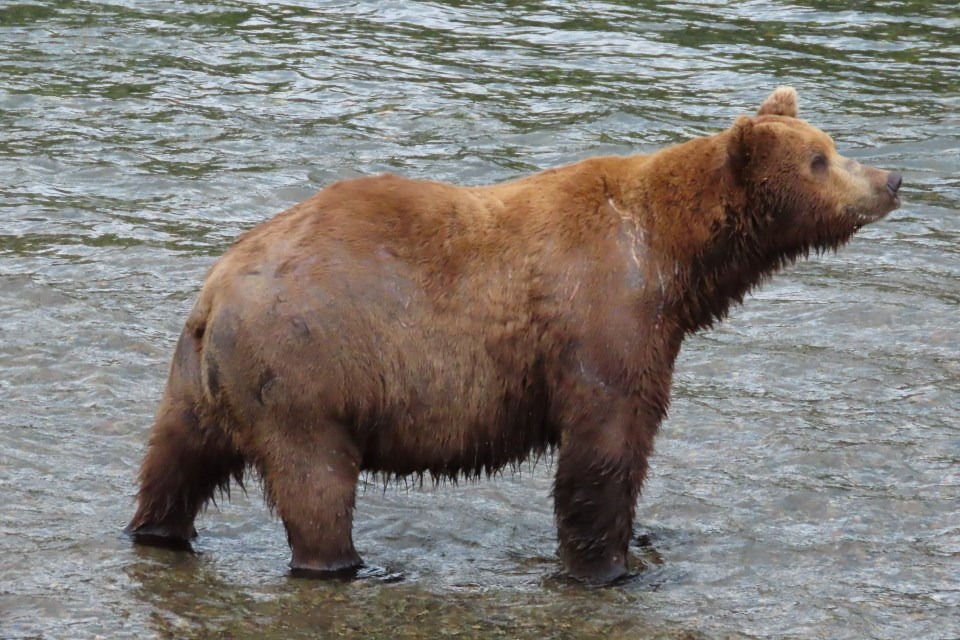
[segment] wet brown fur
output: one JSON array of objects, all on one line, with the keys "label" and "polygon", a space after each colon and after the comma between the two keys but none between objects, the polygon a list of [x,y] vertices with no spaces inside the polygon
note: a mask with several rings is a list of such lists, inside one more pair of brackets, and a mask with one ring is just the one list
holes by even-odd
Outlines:
[{"label": "wet brown fur", "polygon": [[[267,498],[286,525],[295,568],[330,572],[360,564],[350,536],[357,481],[362,470],[398,477],[428,473],[435,478],[479,477],[555,447],[559,452],[554,494],[560,555],[571,575],[588,581],[605,582],[624,573],[634,511],[657,429],[667,410],[673,365],[685,335],[721,319],[754,285],[800,255],[842,244],[861,226],[895,207],[884,172],[841,159],[828,136],[796,118],[796,93],[782,87],[762,105],[757,117],[741,117],[729,130],[648,155],[594,158],[504,184],[469,188],[386,175],[340,182],[244,234],[213,268],[181,334],[140,477],[139,508],[128,529],[139,537],[189,539],[194,519],[207,500],[253,465],[262,477]],[[811,168],[811,154],[826,155],[827,173]]]}]

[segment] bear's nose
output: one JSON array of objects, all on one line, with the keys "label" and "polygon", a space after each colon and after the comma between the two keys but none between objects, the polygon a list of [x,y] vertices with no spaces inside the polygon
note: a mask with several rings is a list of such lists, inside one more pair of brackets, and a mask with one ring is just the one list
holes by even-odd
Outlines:
[{"label": "bear's nose", "polygon": [[902,175],[897,172],[892,172],[888,175],[887,186],[888,190],[893,194],[896,195],[901,185],[902,181]]}]

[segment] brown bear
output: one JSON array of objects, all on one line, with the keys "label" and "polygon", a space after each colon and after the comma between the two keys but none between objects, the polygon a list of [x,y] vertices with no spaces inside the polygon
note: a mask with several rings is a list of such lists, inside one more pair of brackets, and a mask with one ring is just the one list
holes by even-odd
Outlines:
[{"label": "brown bear", "polygon": [[261,476],[266,498],[285,524],[294,568],[323,575],[360,566],[351,530],[359,474],[365,470],[390,476],[479,477],[550,449],[559,451],[554,490],[559,555],[571,575],[587,582],[605,583],[625,574],[635,507],[659,425],[667,410],[674,362],[685,336],[717,321],[763,279],[812,250],[833,249],[898,206],[901,176],[839,156],[830,137],[797,117],[796,92],[781,86],[764,101],[755,117],[740,116],[728,130],[646,155],[593,158],[503,184],[470,188],[387,175],[341,181],[242,235],[211,270],[178,342],[139,478],[138,509],[127,529],[141,543],[185,543],[195,535],[194,518],[212,497],[251,467]]}]

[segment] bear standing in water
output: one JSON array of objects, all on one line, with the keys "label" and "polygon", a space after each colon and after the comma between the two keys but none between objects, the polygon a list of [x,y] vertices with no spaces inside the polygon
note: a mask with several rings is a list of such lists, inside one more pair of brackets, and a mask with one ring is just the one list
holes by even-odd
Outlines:
[{"label": "bear standing in water", "polygon": [[841,157],[827,135],[797,117],[796,92],[783,86],[768,97],[754,117],[742,116],[726,131],[646,155],[594,158],[499,185],[467,188],[388,175],[339,182],[242,235],[211,270],[179,340],[140,474],[138,509],[127,529],[141,543],[185,543],[195,535],[194,518],[215,493],[252,467],[262,476],[266,498],[285,524],[295,569],[332,573],[360,566],[351,531],[358,478],[363,470],[395,476],[476,477],[555,447],[560,452],[553,493],[561,559],[572,576],[587,582],[604,583],[625,575],[634,511],[659,424],[667,411],[674,362],[684,337],[720,319],[763,279],[811,250],[837,248],[862,227],[896,209],[901,176]]}]

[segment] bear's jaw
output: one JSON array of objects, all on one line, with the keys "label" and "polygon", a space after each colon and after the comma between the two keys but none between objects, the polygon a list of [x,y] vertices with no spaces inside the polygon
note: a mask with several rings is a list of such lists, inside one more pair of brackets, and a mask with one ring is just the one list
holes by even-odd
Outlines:
[{"label": "bear's jaw", "polygon": [[884,193],[873,202],[862,205],[848,205],[841,208],[838,215],[845,225],[849,225],[853,229],[847,234],[848,238],[866,226],[877,222],[887,217],[890,213],[898,208],[901,203],[899,195],[895,193]]},{"label": "bear's jaw", "polygon": [[893,199],[893,206],[886,210],[874,211],[864,211],[853,208],[844,213],[846,215],[852,217],[858,230],[864,226],[877,222],[885,218],[888,214],[900,207],[900,197],[894,194]]},{"label": "bear's jaw", "polygon": [[855,215],[855,223],[856,231],[858,231],[867,225],[878,221],[885,217],[887,214],[871,215],[859,213]]}]

